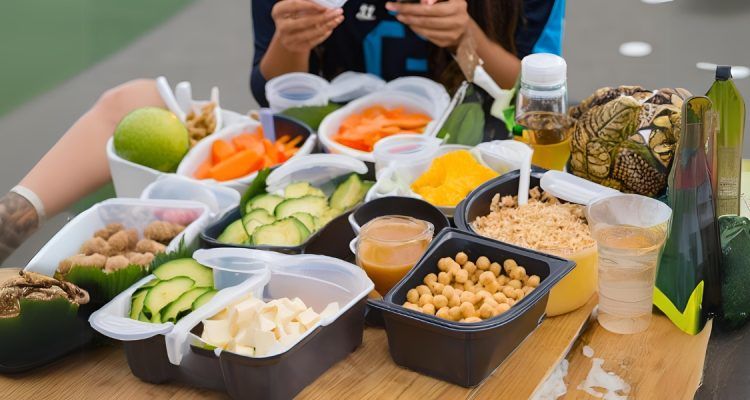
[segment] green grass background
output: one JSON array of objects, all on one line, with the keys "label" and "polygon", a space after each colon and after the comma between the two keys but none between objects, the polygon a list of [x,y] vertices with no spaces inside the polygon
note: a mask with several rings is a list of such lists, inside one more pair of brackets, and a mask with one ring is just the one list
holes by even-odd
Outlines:
[{"label": "green grass background", "polygon": [[0,116],[33,97],[46,91],[127,45],[140,35],[157,25],[193,0],[0,0]]}]

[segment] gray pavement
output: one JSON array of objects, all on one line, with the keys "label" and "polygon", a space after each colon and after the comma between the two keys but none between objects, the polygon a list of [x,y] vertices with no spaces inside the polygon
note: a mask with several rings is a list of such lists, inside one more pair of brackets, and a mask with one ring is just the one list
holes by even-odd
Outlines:
[{"label": "gray pavement", "polygon": [[[255,105],[247,87],[247,79],[252,50],[252,36],[249,0],[197,0],[158,28],[140,38],[128,47],[48,92],[0,118],[0,191],[5,191],[14,185],[55,142],[70,124],[91,105],[104,90],[128,79],[166,75],[173,84],[183,79],[193,81],[195,93],[206,93],[213,84],[222,89],[222,105],[243,112]],[[625,84],[639,84],[647,87],[682,86],[697,94],[704,93],[712,82],[712,73],[698,70],[694,64],[702,61],[746,66],[750,64],[750,23],[750,2],[743,0],[680,0],[651,6],[636,0],[568,0],[564,54],[569,64],[569,83],[571,100],[581,100],[598,87]],[[70,215],[62,215],[52,220],[5,264],[22,266]],[[653,54],[643,58],[630,58],[618,54],[618,45],[628,41],[645,41],[653,45]],[[750,78],[736,81],[750,102]],[[750,156],[750,141],[744,153]]]}]

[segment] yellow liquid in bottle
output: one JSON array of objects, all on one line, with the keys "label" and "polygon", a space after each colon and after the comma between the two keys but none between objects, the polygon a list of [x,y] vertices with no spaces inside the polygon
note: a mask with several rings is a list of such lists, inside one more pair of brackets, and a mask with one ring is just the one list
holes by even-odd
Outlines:
[{"label": "yellow liquid in bottle", "polygon": [[529,112],[518,118],[517,123],[524,127],[522,136],[514,139],[524,142],[533,148],[534,152],[532,159],[533,164],[549,170],[564,170],[570,156],[570,143],[572,135],[572,122],[567,116],[559,114],[546,112]]}]

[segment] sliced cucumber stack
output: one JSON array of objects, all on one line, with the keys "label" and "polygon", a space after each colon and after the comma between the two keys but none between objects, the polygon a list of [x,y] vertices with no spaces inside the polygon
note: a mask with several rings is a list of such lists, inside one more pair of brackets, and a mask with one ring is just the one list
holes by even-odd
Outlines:
[{"label": "sliced cucumber stack", "polygon": [[129,318],[141,321],[154,323],[175,322],[209,300],[217,293],[213,288],[213,271],[189,258],[168,261],[157,268],[152,272],[157,278],[137,289],[132,296]]},{"label": "sliced cucumber stack", "polygon": [[[307,182],[296,182],[288,185],[283,192],[283,197],[276,194],[260,194],[250,199],[245,206],[245,214],[242,220],[232,222],[217,239],[220,243],[277,246],[297,246],[305,242],[309,236],[319,230],[336,217],[356,206],[363,201],[368,190],[373,186],[374,182],[361,180],[357,174],[350,174],[342,183],[338,185],[329,199],[322,190],[313,186]],[[240,227],[244,228],[244,236],[238,232]]]}]

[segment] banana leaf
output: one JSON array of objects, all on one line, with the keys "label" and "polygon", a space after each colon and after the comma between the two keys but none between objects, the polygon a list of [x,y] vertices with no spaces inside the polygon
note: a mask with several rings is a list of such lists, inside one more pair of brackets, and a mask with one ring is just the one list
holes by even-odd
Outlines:
[{"label": "banana leaf", "polygon": [[241,198],[239,206],[240,214],[243,218],[246,213],[246,206],[247,202],[257,195],[266,193],[266,181],[271,171],[268,167],[260,171],[259,171],[256,177],[243,194]]},{"label": "banana leaf", "polygon": [[339,109],[342,106],[334,103],[329,103],[328,105],[322,106],[310,106],[294,107],[285,110],[280,114],[294,118],[304,123],[314,130],[317,131],[323,119],[331,113]]},{"label": "banana leaf", "polygon": [[90,298],[90,304],[100,306],[107,303],[117,295],[148,274],[148,269],[138,265],[130,265],[125,268],[110,273],[106,273],[100,268],[88,266],[73,266],[69,272],[64,275],[56,274],[56,278],[72,283],[89,292]]},{"label": "banana leaf", "polygon": [[26,371],[53,361],[89,343],[94,336],[94,332],[90,328],[85,315],[78,315],[79,306],[61,298],[50,300],[34,300],[20,299],[21,310],[18,316],[11,318],[0,318],[0,373],[16,373]]}]

